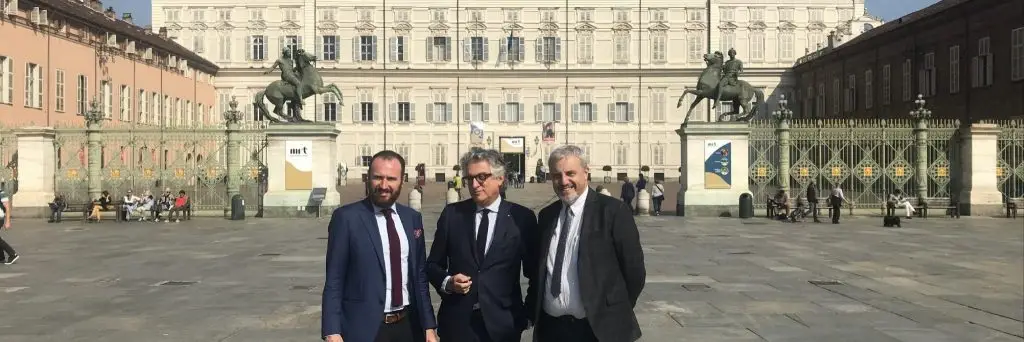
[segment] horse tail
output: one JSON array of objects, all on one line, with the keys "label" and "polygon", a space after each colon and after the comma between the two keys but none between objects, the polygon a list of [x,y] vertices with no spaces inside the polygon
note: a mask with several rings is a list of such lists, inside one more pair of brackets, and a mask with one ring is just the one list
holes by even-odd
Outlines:
[{"label": "horse tail", "polygon": [[269,113],[266,106],[264,100],[266,91],[264,90],[260,90],[262,91],[257,92],[254,97],[254,103],[264,115],[268,115]]},{"label": "horse tail", "polygon": [[753,90],[756,100],[751,110],[750,115],[746,117],[751,119],[756,118],[759,109],[764,103],[764,92],[756,87],[751,90]]}]

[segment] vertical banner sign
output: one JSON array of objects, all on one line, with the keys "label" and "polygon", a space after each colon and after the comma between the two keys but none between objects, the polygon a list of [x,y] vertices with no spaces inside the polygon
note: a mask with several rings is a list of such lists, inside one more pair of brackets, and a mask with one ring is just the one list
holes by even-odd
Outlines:
[{"label": "vertical banner sign", "polygon": [[555,141],[555,129],[554,122],[547,122],[543,124],[542,135],[543,141],[549,143]]},{"label": "vertical banner sign", "polygon": [[706,140],[705,143],[704,153],[705,189],[731,189],[731,140]]},{"label": "vertical banner sign", "polygon": [[484,132],[485,128],[483,122],[470,122],[470,142],[471,146],[484,147]]},{"label": "vertical banner sign", "polygon": [[313,178],[312,145],[312,141],[286,141],[284,178],[285,182],[285,190],[311,190],[313,187]]}]

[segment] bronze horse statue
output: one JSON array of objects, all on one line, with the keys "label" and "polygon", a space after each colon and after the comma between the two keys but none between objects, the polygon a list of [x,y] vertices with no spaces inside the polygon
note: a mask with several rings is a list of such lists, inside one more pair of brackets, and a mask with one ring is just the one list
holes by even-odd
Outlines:
[{"label": "bronze horse statue", "polygon": [[[759,105],[764,104],[764,93],[759,89],[753,87],[745,81],[737,80],[736,85],[727,86],[721,90],[721,101],[732,101],[732,111],[720,115],[717,121],[721,121],[728,116],[734,116],[734,121],[748,121],[757,115]],[[722,75],[723,57],[719,51],[714,54],[704,54],[703,57],[708,66],[701,74],[696,89],[687,89],[681,95],[677,103],[677,108],[681,107],[686,94],[692,94],[696,96],[696,100],[691,105],[684,120],[684,124],[688,121],[693,110],[703,99],[708,98],[714,100]],[[756,98],[756,102],[751,107],[751,100]],[[740,108],[744,109],[742,115],[738,112]]]},{"label": "bronze horse statue", "polygon": [[[254,103],[263,113],[267,113],[267,119],[274,122],[279,122],[283,120],[289,122],[310,122],[301,116],[301,102],[305,97],[326,93],[334,94],[339,102],[339,106],[342,105],[342,94],[339,88],[333,83],[324,85],[321,77],[311,63],[317,58],[299,49],[294,57],[298,71],[301,76],[301,85],[303,89],[303,99],[298,99],[295,87],[283,80],[274,81],[263,90],[257,93],[254,98]],[[284,110],[285,101],[290,101],[289,105],[293,108],[294,115],[285,115]],[[273,115],[270,115],[264,102],[264,98],[268,99],[274,106]]]}]

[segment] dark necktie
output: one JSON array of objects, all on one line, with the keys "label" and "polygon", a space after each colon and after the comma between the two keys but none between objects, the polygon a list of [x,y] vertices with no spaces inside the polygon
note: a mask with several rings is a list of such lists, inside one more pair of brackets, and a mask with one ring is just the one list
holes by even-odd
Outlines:
[{"label": "dark necktie", "polygon": [[561,292],[562,274],[563,266],[567,261],[565,258],[567,237],[570,232],[573,215],[573,213],[567,205],[564,212],[564,216],[559,233],[556,255],[552,275],[552,281],[550,285],[550,292],[554,298],[557,298]]},{"label": "dark necktie", "polygon": [[489,216],[490,210],[485,208],[479,211],[481,216],[476,236],[476,254],[478,263],[482,264],[486,251],[487,237],[489,229]]},{"label": "dark necktie", "polygon": [[386,208],[381,211],[386,221],[389,244],[389,249],[391,297],[390,308],[400,308],[404,302],[402,294],[403,287],[402,274],[401,248],[399,235],[392,214],[392,209]]}]

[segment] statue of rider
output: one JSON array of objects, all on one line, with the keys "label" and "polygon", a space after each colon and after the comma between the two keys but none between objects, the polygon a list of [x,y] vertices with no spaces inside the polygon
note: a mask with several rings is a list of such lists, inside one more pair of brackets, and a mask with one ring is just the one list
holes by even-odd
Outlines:
[{"label": "statue of rider", "polygon": [[737,85],[738,77],[743,71],[743,65],[741,60],[735,58],[736,54],[735,49],[731,48],[728,50],[729,60],[724,63],[722,77],[718,84],[716,98],[712,108],[717,108],[718,103],[720,100],[723,89],[727,86],[733,86]]},{"label": "statue of rider", "polygon": [[278,68],[281,70],[281,79],[291,85],[295,88],[299,107],[302,108],[302,99],[304,98],[302,91],[301,81],[298,75],[298,71],[292,57],[291,49],[282,49],[282,54],[281,58],[277,59],[270,69],[263,74],[268,74]]}]

